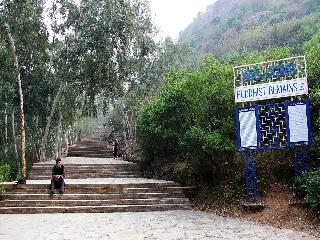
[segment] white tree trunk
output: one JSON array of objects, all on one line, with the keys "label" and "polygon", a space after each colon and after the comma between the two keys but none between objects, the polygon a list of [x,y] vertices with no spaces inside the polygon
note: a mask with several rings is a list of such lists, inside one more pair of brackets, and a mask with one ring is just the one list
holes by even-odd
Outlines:
[{"label": "white tree trunk", "polygon": [[62,114],[60,109],[59,111],[59,119],[57,129],[56,145],[56,149],[55,154],[56,159],[61,157],[61,132],[62,118]]},{"label": "white tree trunk", "polygon": [[68,152],[68,144],[69,146],[68,139],[68,130],[65,130],[64,133],[64,138],[65,146],[66,150],[65,148],[65,154],[69,153]]},{"label": "white tree trunk", "polygon": [[58,91],[52,104],[52,105],[49,117],[47,119],[47,123],[45,129],[44,134],[42,138],[40,149],[40,161],[45,161],[46,157],[46,144],[49,132],[49,130],[51,123],[53,115],[55,111],[56,106],[59,100],[60,96],[62,92],[63,86],[63,84],[62,81],[59,87]]},{"label": "white tree trunk", "polygon": [[15,129],[15,119],[14,112],[13,110],[11,115],[12,123],[12,133],[14,148],[16,158],[17,162],[19,159],[18,154],[17,143]]},{"label": "white tree trunk", "polygon": [[8,124],[7,109],[7,102],[5,102],[5,107],[4,114],[5,114],[4,118],[5,132],[4,147],[5,156],[7,157],[8,149],[8,145],[7,147],[8,141]]},{"label": "white tree trunk", "polygon": [[128,140],[127,125],[128,127],[127,122],[127,118],[128,118],[127,114],[124,109],[124,104],[122,100],[121,101],[121,109],[123,117],[122,119],[123,129],[124,145],[125,143],[124,150],[124,159],[127,159],[128,157],[129,145]]},{"label": "white tree trunk", "polygon": [[25,128],[24,124],[25,124],[24,120],[23,95],[21,83],[20,69],[14,41],[13,37],[12,37],[9,25],[6,22],[5,25],[7,31],[7,35],[10,45],[12,53],[14,59],[14,63],[16,72],[16,79],[18,87],[19,99],[20,100],[19,109],[20,116],[19,117],[20,132],[21,138],[20,140],[21,148],[20,162],[21,168],[21,176],[26,179],[26,169],[25,148]]}]

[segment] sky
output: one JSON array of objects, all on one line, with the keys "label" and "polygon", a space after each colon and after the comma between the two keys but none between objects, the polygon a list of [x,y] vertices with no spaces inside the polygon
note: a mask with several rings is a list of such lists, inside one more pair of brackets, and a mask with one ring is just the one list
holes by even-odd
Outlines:
[{"label": "sky", "polygon": [[211,4],[217,0],[150,0],[150,4],[151,12],[154,24],[158,27],[160,37],[164,38],[170,36],[173,40],[177,40],[180,31],[184,30],[193,20],[197,16],[198,12],[205,12],[206,7]]}]

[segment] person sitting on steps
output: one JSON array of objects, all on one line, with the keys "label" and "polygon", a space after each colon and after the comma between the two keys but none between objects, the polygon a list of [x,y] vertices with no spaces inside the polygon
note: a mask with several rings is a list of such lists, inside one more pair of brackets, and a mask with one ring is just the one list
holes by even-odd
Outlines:
[{"label": "person sitting on steps", "polygon": [[65,186],[64,179],[65,176],[64,171],[64,167],[60,158],[57,158],[56,160],[56,164],[53,168],[52,171],[51,186],[50,191],[50,195],[53,195],[54,193],[55,188],[59,188],[60,190],[60,194],[63,194],[64,192],[64,184]]}]

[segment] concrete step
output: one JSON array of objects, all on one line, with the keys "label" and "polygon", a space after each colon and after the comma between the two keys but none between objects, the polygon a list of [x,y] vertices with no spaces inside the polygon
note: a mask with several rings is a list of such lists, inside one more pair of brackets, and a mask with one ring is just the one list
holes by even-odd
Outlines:
[{"label": "concrete step", "polygon": [[68,152],[68,156],[73,156],[62,161],[65,167],[66,177],[65,194],[61,195],[56,193],[52,196],[49,195],[51,172],[55,162],[53,160],[42,163],[37,163],[32,166],[27,184],[23,185],[14,185],[11,183],[5,183],[1,184],[5,189],[5,193],[0,198],[0,214],[5,213],[14,213],[18,214],[29,213],[68,213],[123,212],[176,210],[191,209],[189,201],[185,196],[183,192],[183,188],[174,182],[141,178],[138,165],[127,162],[117,159],[112,159],[112,149],[110,144],[103,137],[96,134],[96,137],[88,136],[81,142],[69,147]]},{"label": "concrete step", "polygon": [[[135,170],[129,171],[124,171],[106,170],[102,170],[98,171],[65,171],[65,174],[66,176],[71,175],[83,176],[84,177],[90,175],[110,175],[108,176],[117,175],[130,175],[134,174],[137,175],[141,175],[139,171]],[[30,176],[45,176],[47,177],[52,175],[51,171],[31,171],[29,175]],[[66,178],[68,178],[67,176]]]},{"label": "concrete step", "polygon": [[[181,189],[171,188],[160,188],[144,187],[146,188],[141,187],[137,187],[115,188],[73,188],[66,184],[65,188],[65,192],[71,194],[108,194],[113,193],[111,194],[132,193],[161,193],[166,192],[171,194],[172,193],[181,193],[182,191]],[[48,193],[48,192],[50,188],[48,184],[46,187],[38,188],[10,188],[5,190],[6,193],[18,193],[35,194]]]},{"label": "concrete step", "polygon": [[[128,173],[139,172],[139,169],[134,167],[132,168],[128,167],[124,168],[98,168],[69,168],[65,167],[65,172],[68,173],[72,174],[77,173],[81,174],[90,173]],[[50,174],[51,176],[52,169],[48,168],[40,168],[36,169],[31,169],[31,171],[30,172],[34,174],[42,174],[40,173],[46,174]]]},{"label": "concrete step", "polygon": [[73,153],[69,153],[68,152],[67,157],[84,157],[99,158],[110,158],[114,155],[110,154],[106,154],[92,153],[88,153],[86,154],[74,152]]},{"label": "concrete step", "polygon": [[[101,176],[99,177],[104,178],[103,176],[111,177],[114,176],[119,176],[124,175],[122,176],[137,175],[142,175],[137,171],[119,172],[113,171],[87,172],[79,172],[73,171],[75,172],[69,172],[69,171],[65,173],[66,177],[64,178],[70,178],[70,176],[77,176],[81,178],[81,176],[84,178],[89,178],[89,176]],[[29,176],[29,177],[34,176],[32,177],[43,176],[51,178],[51,173],[47,172],[31,172]],[[93,178],[97,178],[95,177],[90,177]]]},{"label": "concrete step", "polygon": [[[119,171],[134,170],[138,170],[139,168],[137,165],[133,164],[112,164],[108,165],[104,164],[95,164],[91,166],[74,166],[66,164],[65,166],[64,164],[65,169],[69,171],[104,171],[102,170],[111,171]],[[43,165],[45,164],[31,167],[31,171],[41,171],[39,172],[46,171],[52,171],[53,166],[48,164],[49,165]]]},{"label": "concrete step", "polygon": [[[79,179],[96,178],[105,178],[109,177],[114,178],[138,178],[142,176],[139,174],[120,174],[114,173],[116,174],[86,174],[82,175],[76,174],[66,174],[66,177],[69,179]],[[30,175],[28,178],[28,180],[43,180],[50,179],[51,177],[51,175],[47,174],[49,175]]]},{"label": "concrete step", "polygon": [[[78,165],[80,166],[75,166],[65,165],[64,163],[64,166],[65,170],[76,171],[93,171],[97,170],[99,171],[104,170],[123,171],[134,170],[138,170],[140,169],[138,165],[132,164],[123,164],[105,165],[101,164],[101,166],[96,165],[90,166],[84,166]],[[42,166],[34,166],[29,170],[32,171],[44,171],[44,170],[48,171],[52,171],[52,167],[53,169],[54,165],[44,165]],[[118,166],[115,165],[120,165]]]},{"label": "concrete step", "polygon": [[66,207],[62,206],[48,207],[0,207],[0,214],[25,214],[46,213],[101,213],[124,212],[136,212],[159,211],[182,210],[190,210],[191,208],[190,204],[157,204],[155,205],[120,205],[98,206],[78,206]]},{"label": "concrete step", "polygon": [[97,147],[95,148],[103,147],[107,148],[108,146],[108,142],[103,139],[93,139],[89,140],[88,138],[88,140],[84,140],[72,146],[69,147],[72,148],[77,148],[94,147],[92,148]]},{"label": "concrete step", "polygon": [[[179,185],[173,182],[136,182],[136,180],[132,180],[135,182],[121,183],[111,183],[114,181],[123,181],[114,179],[109,183],[80,183],[82,182],[76,183],[68,183],[68,179],[66,179],[66,186],[70,190],[98,190],[111,191],[115,190],[138,189],[155,189],[159,190],[166,189],[182,189]],[[11,191],[9,190],[16,191],[35,190],[48,189],[50,181],[48,179],[48,183],[34,183],[30,182],[26,184],[14,185],[10,183],[4,183],[0,184],[7,191]],[[143,179],[139,179],[137,180],[143,181]]]},{"label": "concrete step", "polygon": [[113,151],[113,149],[111,148],[102,149],[92,148],[69,148],[68,151],[68,153],[76,152],[87,153],[112,153]]},{"label": "concrete step", "polygon": [[[140,172],[138,171],[124,171],[106,170],[99,170],[101,171],[95,170],[97,171],[65,171],[65,174],[66,176],[70,175],[85,176],[83,177],[90,175],[111,175],[109,176],[116,175],[131,175],[133,174],[140,175]],[[30,175],[28,176],[41,176],[39,175],[46,176],[50,176],[52,175],[51,171],[31,171]],[[69,177],[65,177],[67,178]]]},{"label": "concrete step", "polygon": [[[103,163],[109,160],[105,158],[101,158],[101,162],[89,163],[91,162],[85,163],[78,162],[72,163],[61,163],[65,166],[72,167],[111,167],[130,166],[138,166],[138,165],[134,163],[126,162],[120,159],[114,160],[112,157],[111,160],[114,161],[119,162],[117,163]],[[37,167],[45,167],[43,166],[53,167],[55,163],[51,162],[45,162],[41,163],[35,163],[32,167],[32,168]],[[73,159],[80,159],[79,161],[81,160],[81,156],[80,158],[77,157]]]},{"label": "concrete step", "polygon": [[65,193],[64,195],[56,194],[50,196],[47,191],[46,193],[35,194],[17,193],[6,193],[0,196],[2,200],[20,200],[18,201],[27,200],[46,200],[59,199],[63,198],[65,200],[93,200],[116,199],[121,199],[125,198],[134,199],[159,198],[183,198],[184,196],[183,192],[177,193],[158,192],[142,193],[133,193],[99,194],[71,194]]},{"label": "concrete step", "polygon": [[98,206],[121,205],[145,205],[168,204],[187,204],[189,203],[188,199],[184,198],[159,198],[137,199],[114,199],[92,200],[65,200],[62,195],[61,199],[45,200],[22,200],[24,201],[16,200],[6,200],[0,201],[0,207],[38,207],[59,206],[63,206],[67,207],[76,206]]},{"label": "concrete step", "polygon": [[[130,179],[130,182],[125,182],[117,183],[113,183],[111,180],[111,183],[86,183],[80,182],[72,183],[68,183],[68,179],[65,179],[66,183],[70,189],[114,189],[137,188],[153,188],[157,189],[172,188],[182,188],[177,184],[178,183],[162,181],[164,182],[136,182],[138,181],[133,182],[132,183]],[[27,180],[27,184],[22,184],[16,185],[9,183],[0,183],[0,186],[4,186],[5,190],[12,189],[34,189],[45,188],[49,185],[50,181],[47,182],[49,183],[44,183],[43,181],[39,182],[35,182],[35,183],[31,181],[29,183]],[[137,180],[144,181],[144,179],[143,179],[139,179]],[[145,179],[145,181],[149,180],[150,179]],[[95,181],[95,179],[92,180]],[[119,181],[118,179],[117,182]]]}]

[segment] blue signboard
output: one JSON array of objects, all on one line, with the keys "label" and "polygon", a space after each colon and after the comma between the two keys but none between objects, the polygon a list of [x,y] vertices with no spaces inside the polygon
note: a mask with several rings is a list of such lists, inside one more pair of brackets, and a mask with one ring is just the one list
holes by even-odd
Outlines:
[{"label": "blue signboard", "polygon": [[238,150],[242,151],[250,149],[255,150],[265,150],[281,148],[287,148],[299,144],[307,145],[311,144],[311,126],[309,104],[308,100],[301,100],[299,101],[294,101],[281,103],[262,105],[251,106],[246,108],[240,108],[236,109],[237,138],[238,146]]},{"label": "blue signboard", "polygon": [[299,56],[290,58],[239,66],[233,67],[234,77],[234,94],[236,103],[240,103],[258,101],[262,100],[296,96],[307,95],[308,93],[308,88],[306,66],[306,60],[304,56]]}]

